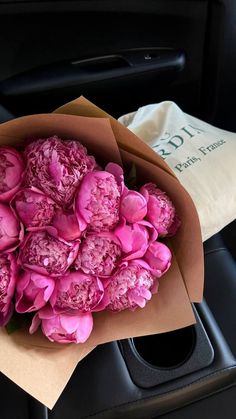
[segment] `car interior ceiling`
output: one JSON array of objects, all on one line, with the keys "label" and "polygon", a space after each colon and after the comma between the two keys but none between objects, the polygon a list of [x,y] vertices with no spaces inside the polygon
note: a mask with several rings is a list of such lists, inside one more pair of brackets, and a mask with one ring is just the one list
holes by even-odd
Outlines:
[{"label": "car interior ceiling", "polygon": [[[0,0],[0,46],[1,54],[0,77],[0,123],[23,115],[52,112],[57,107],[81,95],[87,98],[116,118],[150,103],[172,100],[184,111],[220,128],[236,132],[235,100],[236,90],[236,2],[232,0],[118,0]],[[34,419],[131,418],[150,418],[183,419],[196,418],[233,419],[236,396],[236,315],[236,221],[204,243],[205,277],[204,302],[195,305],[197,324],[170,336],[162,335],[140,340],[131,339],[101,345],[80,362],[54,408],[50,410],[31,397],[1,374],[0,379],[1,405],[1,419]],[[152,352],[156,344],[160,349],[164,344],[173,349],[169,366],[163,351]]]}]

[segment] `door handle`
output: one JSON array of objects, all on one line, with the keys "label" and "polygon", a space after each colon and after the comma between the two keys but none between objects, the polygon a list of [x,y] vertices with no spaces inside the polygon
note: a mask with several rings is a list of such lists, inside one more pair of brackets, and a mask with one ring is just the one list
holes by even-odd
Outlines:
[{"label": "door handle", "polygon": [[0,83],[0,94],[4,97],[18,96],[36,93],[40,93],[56,89],[63,89],[69,87],[78,86],[76,87],[87,85],[91,83],[118,78],[125,78],[150,72],[154,72],[158,75],[160,73],[176,73],[182,70],[185,65],[185,54],[181,51],[169,49],[152,48],[146,49],[142,48],[140,49],[124,50],[119,53],[68,62],[63,62],[35,69],[10,78],[5,80]]}]

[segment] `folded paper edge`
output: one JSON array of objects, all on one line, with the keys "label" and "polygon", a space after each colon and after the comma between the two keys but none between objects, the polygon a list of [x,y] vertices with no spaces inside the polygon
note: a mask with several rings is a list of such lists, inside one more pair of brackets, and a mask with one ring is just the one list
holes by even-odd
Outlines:
[{"label": "folded paper edge", "polygon": [[[103,110],[82,96],[56,109],[54,113],[66,114],[83,116],[88,117],[109,118],[112,128],[114,131],[115,137],[118,133],[118,137],[125,132],[127,137],[127,132],[130,133],[131,143],[134,136],[138,142],[139,147],[134,149],[129,144],[125,144],[118,139],[118,143],[119,147],[138,156],[139,157],[143,158],[145,152],[145,158],[153,164],[157,164],[156,159],[157,154],[138,137],[127,128],[114,118]],[[176,176],[170,167],[166,164],[164,160],[159,157],[159,161],[158,165],[164,170],[174,177],[176,178]],[[139,151],[140,149],[144,152]]]}]

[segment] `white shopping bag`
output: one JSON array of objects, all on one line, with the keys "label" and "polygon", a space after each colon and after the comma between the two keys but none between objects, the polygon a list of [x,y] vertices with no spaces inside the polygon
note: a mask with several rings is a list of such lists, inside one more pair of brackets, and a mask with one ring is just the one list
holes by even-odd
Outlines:
[{"label": "white shopping bag", "polygon": [[219,129],[185,113],[174,103],[174,102],[167,101],[145,106],[132,113],[120,117],[119,121],[138,136],[161,156],[175,173],[192,198],[196,206],[200,220],[203,241],[211,237],[236,218],[236,134]]}]

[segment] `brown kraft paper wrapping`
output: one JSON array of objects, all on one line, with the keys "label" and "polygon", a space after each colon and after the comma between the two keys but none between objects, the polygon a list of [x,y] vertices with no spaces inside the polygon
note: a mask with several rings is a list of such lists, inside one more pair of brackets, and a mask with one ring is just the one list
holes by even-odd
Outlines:
[{"label": "brown kraft paper wrapping", "polygon": [[38,137],[42,138],[57,135],[65,139],[77,139],[88,148],[88,153],[96,155],[98,161],[102,164],[112,161],[119,163],[123,162],[124,168],[134,161],[141,183],[152,181],[168,193],[175,205],[182,222],[181,227],[175,237],[170,239],[169,243],[173,254],[172,266],[160,281],[159,291],[145,307],[134,312],[126,311],[116,314],[107,312],[97,313],[94,317],[94,329],[87,343],[62,345],[51,343],[39,332],[30,336],[27,330],[18,330],[9,336],[4,329],[0,329],[0,368],[1,372],[50,409],[54,406],[78,363],[99,344],[123,338],[166,332],[187,326],[196,322],[190,302],[201,302],[203,290],[203,255],[200,228],[197,213],[191,199],[164,161],[138,138],[114,119],[84,98],[80,98],[60,108],[52,114],[33,115],[16,119],[0,125],[0,145],[9,145],[21,148],[29,138]]}]

